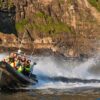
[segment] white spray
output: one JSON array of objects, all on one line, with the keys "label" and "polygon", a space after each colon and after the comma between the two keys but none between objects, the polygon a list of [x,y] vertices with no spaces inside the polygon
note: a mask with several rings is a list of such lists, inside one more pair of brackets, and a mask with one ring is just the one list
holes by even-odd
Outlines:
[{"label": "white spray", "polygon": [[[67,83],[60,81],[56,82],[48,80],[50,79],[46,80],[45,81],[44,76],[47,77],[61,77],[72,78],[85,79],[89,80],[87,79],[95,79],[100,80],[100,76],[98,76],[90,71],[89,70],[95,67],[93,66],[97,63],[100,63],[99,61],[99,57],[95,58],[93,58],[89,59],[84,62],[73,61],[69,60],[68,61],[66,60],[62,60],[64,59],[57,58],[53,56],[48,56],[50,57],[33,57],[33,60],[37,62],[37,64],[34,68],[34,71],[33,71],[37,76],[39,80],[39,83],[34,87],[36,88],[40,88],[38,89],[43,88],[41,89],[46,88],[65,88],[81,86],[100,86],[100,84],[97,85],[96,83],[85,84],[83,83]],[[98,62],[97,61],[98,58]]]}]

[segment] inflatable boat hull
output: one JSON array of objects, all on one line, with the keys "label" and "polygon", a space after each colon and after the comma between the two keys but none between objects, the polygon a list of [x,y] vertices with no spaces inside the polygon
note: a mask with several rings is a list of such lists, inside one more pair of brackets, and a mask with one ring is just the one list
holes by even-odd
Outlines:
[{"label": "inflatable boat hull", "polygon": [[14,88],[18,87],[16,88],[26,86],[32,84],[36,84],[37,82],[36,75],[32,74],[29,76],[29,77],[22,74],[17,71],[11,67],[8,63],[4,62],[0,62],[0,88],[7,88],[5,87],[10,88]]}]

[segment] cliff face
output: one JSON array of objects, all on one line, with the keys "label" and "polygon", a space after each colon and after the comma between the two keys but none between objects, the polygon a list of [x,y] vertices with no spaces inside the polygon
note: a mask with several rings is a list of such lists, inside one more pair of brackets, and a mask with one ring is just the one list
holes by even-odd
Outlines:
[{"label": "cliff face", "polygon": [[[93,7],[89,4],[88,0],[42,0],[0,0],[0,7],[1,5],[0,12],[0,31],[1,31],[5,33],[16,33],[17,30],[17,35],[18,35],[20,39],[22,37],[24,32],[33,40],[38,38],[51,37],[54,44],[54,46],[55,46],[66,55],[70,51],[77,55],[77,51],[78,53],[79,54],[84,53],[84,54],[91,51],[91,52],[96,48],[92,46],[95,41],[96,43],[97,36],[100,36],[99,34],[100,30],[99,28],[100,22],[100,13]],[[100,2],[99,0],[97,1],[95,0],[93,1]]]},{"label": "cliff face", "polygon": [[16,9],[14,4],[13,6],[13,2],[10,0],[0,0],[0,31],[4,33],[15,33],[16,35],[17,31],[16,33],[15,22],[15,18],[16,10],[15,12]]}]

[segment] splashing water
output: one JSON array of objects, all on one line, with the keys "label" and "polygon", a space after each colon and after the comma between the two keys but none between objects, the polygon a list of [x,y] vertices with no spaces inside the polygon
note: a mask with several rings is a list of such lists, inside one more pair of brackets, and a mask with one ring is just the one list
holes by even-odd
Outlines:
[{"label": "splashing water", "polygon": [[96,63],[95,59],[93,58],[89,59],[85,62],[71,61],[60,60],[56,58],[51,56],[52,57],[37,57],[33,59],[37,59],[37,64],[34,68],[34,73],[38,75],[38,77],[46,76],[49,77],[55,77],[60,76],[72,78],[76,78],[89,79],[93,79],[97,78],[95,79],[100,79],[99,75],[98,77],[96,76],[95,78],[94,74],[92,75],[89,71],[89,69],[93,68]]},{"label": "splashing water", "polygon": [[[100,65],[99,59],[98,57],[89,59],[83,62],[78,61],[74,61],[68,60],[68,61],[58,58],[57,58],[53,56],[48,56],[50,57],[33,57],[33,60],[37,62],[37,65],[34,67],[34,71],[33,72],[37,75],[39,82],[36,86],[33,87],[36,88],[40,89],[49,88],[71,88],[76,87],[91,86],[98,87],[96,86],[100,87],[100,73],[98,76],[97,73],[92,71],[93,70],[97,70],[93,68],[97,65],[99,66],[97,67],[100,68]],[[96,81],[91,82],[90,80],[92,80],[92,79]],[[99,84],[97,81],[95,80],[99,80]],[[100,69],[98,71],[99,74],[100,70]],[[70,80],[70,82],[68,81],[67,80]],[[66,77],[66,81],[65,80]],[[82,80],[84,81],[81,81]]]}]

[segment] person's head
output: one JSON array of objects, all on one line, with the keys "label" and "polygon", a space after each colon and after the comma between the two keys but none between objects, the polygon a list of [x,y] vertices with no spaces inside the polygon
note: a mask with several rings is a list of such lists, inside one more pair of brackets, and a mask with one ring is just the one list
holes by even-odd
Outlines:
[{"label": "person's head", "polygon": [[26,58],[24,56],[22,59],[22,62],[25,62],[26,60]]},{"label": "person's head", "polygon": [[19,54],[23,53],[22,52],[19,48],[18,53]]},{"label": "person's head", "polygon": [[27,60],[27,64],[28,62],[30,65],[31,61],[32,60]]},{"label": "person's head", "polygon": [[18,60],[21,60],[21,56],[19,55],[17,56]]},{"label": "person's head", "polygon": [[14,57],[14,53],[12,52],[10,55],[10,57]]},{"label": "person's head", "polygon": [[27,60],[30,62],[31,64],[31,60]]},{"label": "person's head", "polygon": [[17,54],[15,53],[13,55],[15,59],[17,56]]}]

